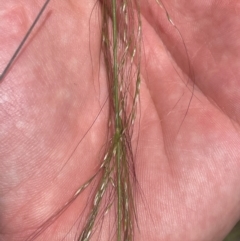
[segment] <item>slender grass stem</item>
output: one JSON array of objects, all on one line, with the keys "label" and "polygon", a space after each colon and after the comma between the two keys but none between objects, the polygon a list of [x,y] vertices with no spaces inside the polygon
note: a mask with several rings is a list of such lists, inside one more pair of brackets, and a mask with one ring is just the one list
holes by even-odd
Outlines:
[{"label": "slender grass stem", "polygon": [[117,241],[121,241],[121,237],[122,213],[122,193],[121,188],[122,190],[121,183],[121,154],[120,133],[120,129],[121,129],[120,125],[121,123],[119,109],[119,90],[118,69],[118,38],[117,17],[117,5],[116,0],[112,0],[112,17],[113,25],[112,23],[113,39],[113,66],[114,88],[114,97],[115,119],[115,133],[117,141],[116,151],[117,173],[117,227]]}]

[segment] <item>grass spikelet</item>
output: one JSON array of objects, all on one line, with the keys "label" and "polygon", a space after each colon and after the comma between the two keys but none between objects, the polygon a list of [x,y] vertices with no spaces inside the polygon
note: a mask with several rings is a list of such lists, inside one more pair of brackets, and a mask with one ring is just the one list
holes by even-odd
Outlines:
[{"label": "grass spikelet", "polygon": [[[97,224],[103,219],[105,214],[112,208],[116,216],[114,239],[118,241],[130,241],[134,239],[134,224],[136,220],[136,214],[134,202],[134,184],[136,180],[133,153],[131,143],[139,96],[140,82],[141,32],[141,24],[140,11],[137,0],[101,0],[102,32],[101,46],[107,74],[109,94],[109,137],[105,154],[103,160],[100,162],[98,172],[78,188],[71,198],[58,210],[31,234],[25,241],[30,241],[34,240],[42,234],[62,214],[93,181],[98,175],[99,181],[93,195],[89,213],[77,240],[82,241],[89,241],[96,230]],[[0,77],[0,81],[4,78],[40,18],[50,1],[46,0],[35,20],[12,57]],[[102,201],[107,199],[107,204]],[[106,197],[110,191],[112,194]]]},{"label": "grass spikelet", "polygon": [[[136,114],[137,102],[139,97],[140,77],[140,62],[141,24],[140,15],[137,3],[127,0],[115,1],[102,0],[102,49],[104,56],[108,78],[110,98],[110,115],[111,131],[112,135],[109,142],[109,147],[102,165],[103,169],[103,173],[93,201],[93,206],[81,235],[78,241],[85,241],[90,240],[98,214],[100,209],[100,205],[106,191],[110,186],[114,188],[114,192],[116,196],[116,214],[117,218],[116,225],[116,241],[126,240],[133,241],[134,231],[134,223],[135,211],[133,193],[132,189],[135,177],[131,141],[132,130]],[[133,61],[137,66],[137,70],[133,71]],[[134,6],[137,11],[137,17],[134,13]],[[105,211],[108,209],[108,205]]]}]

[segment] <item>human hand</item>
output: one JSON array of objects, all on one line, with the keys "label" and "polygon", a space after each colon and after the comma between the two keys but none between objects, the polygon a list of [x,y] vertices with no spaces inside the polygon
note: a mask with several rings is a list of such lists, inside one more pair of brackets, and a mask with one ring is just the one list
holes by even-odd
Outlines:
[{"label": "human hand", "polygon": [[[165,13],[154,0],[142,3],[143,30],[143,52],[141,98],[141,120],[138,130],[138,138],[132,140],[135,145],[137,141],[136,172],[141,194],[136,196],[136,206],[139,229],[136,228],[135,240],[221,240],[239,218],[239,171],[238,98],[239,28],[239,4],[235,1],[215,1],[201,2],[192,0],[179,2],[171,1],[164,3],[173,21],[181,33],[183,42],[178,32],[167,19]],[[100,30],[97,10],[91,15],[95,1],[81,2],[73,1],[52,1],[41,22],[0,86],[0,100],[1,136],[0,155],[1,177],[0,181],[1,205],[1,240],[24,240],[37,228],[67,202],[74,192],[89,178],[95,173],[107,138],[108,110],[106,100],[108,93],[104,63],[100,56]],[[43,3],[35,0],[26,5],[23,1],[1,3],[7,10],[1,18],[0,40],[3,51],[1,65],[5,65]],[[74,240],[79,229],[79,219],[85,207],[92,189],[86,189],[51,226],[37,237],[37,240]],[[106,240],[109,229],[103,227],[102,240]],[[186,43],[187,53],[182,42]],[[9,26],[17,26],[13,30]]]}]

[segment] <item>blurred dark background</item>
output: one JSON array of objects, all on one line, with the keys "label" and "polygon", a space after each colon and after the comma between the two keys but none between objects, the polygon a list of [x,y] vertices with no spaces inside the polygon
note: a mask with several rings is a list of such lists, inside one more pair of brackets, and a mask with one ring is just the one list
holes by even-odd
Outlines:
[{"label": "blurred dark background", "polygon": [[240,220],[235,226],[231,232],[229,234],[223,241],[240,241]]}]

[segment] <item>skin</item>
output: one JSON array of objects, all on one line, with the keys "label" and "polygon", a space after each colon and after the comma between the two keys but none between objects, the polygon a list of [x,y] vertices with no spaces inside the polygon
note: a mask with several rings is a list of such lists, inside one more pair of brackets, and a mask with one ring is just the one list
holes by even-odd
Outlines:
[{"label": "skin", "polygon": [[[198,0],[164,1],[165,6],[182,36],[167,19],[165,12],[155,1],[149,0],[141,3],[143,37],[141,98],[139,115],[140,121],[133,136],[132,145],[137,148],[135,161],[138,184],[136,195],[137,217],[139,228],[135,230],[135,240],[192,241],[221,241],[240,218],[240,147],[239,123],[240,119],[239,105],[240,97],[239,87],[240,37],[240,3],[236,0]],[[0,86],[0,214],[0,240],[23,241],[49,217],[66,203],[80,186],[95,173],[101,160],[106,142],[108,125],[108,104],[106,100],[108,92],[103,58],[100,53],[100,30],[98,5],[94,1],[52,0],[47,10],[22,51]],[[0,64],[2,70],[5,66],[43,4],[43,1],[0,0],[0,39],[1,53]],[[79,220],[93,189],[89,188],[46,230],[35,240],[74,240],[82,224]],[[110,232],[108,222],[115,219],[110,211],[103,224],[100,240],[106,240]],[[182,41],[186,44],[187,53]]]}]

